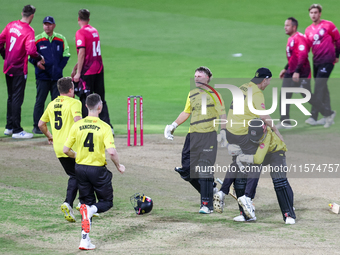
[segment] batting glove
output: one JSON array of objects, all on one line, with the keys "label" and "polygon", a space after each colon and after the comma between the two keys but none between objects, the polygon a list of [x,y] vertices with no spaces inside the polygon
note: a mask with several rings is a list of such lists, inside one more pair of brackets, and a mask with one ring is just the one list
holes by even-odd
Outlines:
[{"label": "batting glove", "polygon": [[174,138],[173,134],[175,130],[178,126],[179,125],[175,122],[174,121],[171,125],[167,125],[165,128],[164,133],[165,138],[171,140],[173,140],[173,136]]},{"label": "batting glove", "polygon": [[239,145],[233,144],[227,144],[228,154],[232,156],[236,156],[241,154],[243,153]]},{"label": "batting glove", "polygon": [[220,142],[222,148],[223,147],[227,147],[228,143],[226,139],[226,129],[221,129],[219,134],[217,136],[217,141]]},{"label": "batting glove", "polygon": [[240,161],[244,163],[251,164],[255,163],[254,162],[254,155],[244,154],[240,154],[242,155],[238,155],[237,158]]}]

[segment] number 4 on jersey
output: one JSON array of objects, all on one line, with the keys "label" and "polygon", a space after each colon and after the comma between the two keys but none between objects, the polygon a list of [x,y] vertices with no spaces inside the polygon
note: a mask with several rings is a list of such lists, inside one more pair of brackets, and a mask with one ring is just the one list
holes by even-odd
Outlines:
[{"label": "number 4 on jersey", "polygon": [[84,147],[88,147],[89,148],[89,152],[94,152],[93,134],[94,133],[88,133],[88,134],[84,142]]},{"label": "number 4 on jersey", "polygon": [[94,57],[99,56],[101,56],[101,54],[100,41],[98,41],[97,47],[96,45],[96,41],[93,41],[93,55]]}]

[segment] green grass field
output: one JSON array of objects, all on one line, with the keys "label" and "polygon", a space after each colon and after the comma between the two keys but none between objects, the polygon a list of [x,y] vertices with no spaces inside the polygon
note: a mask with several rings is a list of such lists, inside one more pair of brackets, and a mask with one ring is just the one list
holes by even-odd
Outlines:
[{"label": "green grass field", "polygon": [[[271,70],[275,79],[265,92],[266,101],[271,104],[271,86],[280,88],[279,73],[286,63],[285,47],[287,40],[283,27],[286,18],[292,16],[298,19],[300,33],[311,23],[308,13],[310,2],[289,0],[281,1],[260,0],[256,1],[230,1],[214,0],[210,1],[176,0],[172,1],[154,0],[138,1],[134,0],[122,1],[98,0],[50,1],[33,0],[29,3],[38,8],[31,25],[37,34],[42,32],[42,19],[48,15],[54,16],[57,24],[55,31],[64,35],[70,46],[71,57],[64,71],[64,76],[69,76],[76,61],[75,34],[79,27],[77,23],[77,11],[82,8],[88,8],[91,12],[91,24],[99,30],[105,71],[106,95],[112,123],[119,138],[117,146],[129,171],[124,177],[117,174],[113,168],[115,193],[114,208],[102,216],[101,220],[97,221],[95,239],[101,249],[99,253],[138,254],[201,254],[204,249],[213,249],[216,255],[227,252],[256,254],[292,254],[295,248],[302,249],[295,254],[309,253],[313,254],[330,253],[336,248],[338,232],[334,226],[339,222],[323,208],[329,202],[325,196],[338,197],[338,190],[327,190],[327,183],[301,186],[297,196],[299,223],[291,228],[284,225],[278,211],[277,201],[271,186],[259,187],[259,194],[271,194],[269,201],[260,195],[257,209],[262,220],[259,224],[237,225],[230,220],[237,212],[236,205],[228,207],[228,222],[225,214],[202,218],[197,213],[198,195],[169,170],[180,163],[181,144],[159,143],[153,155],[137,158],[138,148],[125,148],[126,122],[126,100],[128,95],[142,95],[144,99],[144,133],[149,134],[162,134],[166,125],[172,123],[183,109],[195,69],[201,65],[208,66],[216,78],[235,78],[244,80],[252,78],[257,68],[264,66]],[[6,121],[6,102],[7,98],[5,78],[3,73],[0,77],[0,85],[4,94],[0,107],[0,191],[0,254],[77,254],[80,227],[63,221],[59,207],[64,197],[67,178],[51,149],[49,152],[44,139],[32,139],[26,143],[6,140],[3,134]],[[306,147],[313,151],[305,158],[299,159],[306,163],[325,155],[325,143],[335,153],[338,149],[337,139],[339,135],[338,123],[325,131],[324,127],[308,127],[303,123],[306,118],[296,107],[292,107],[291,114],[300,123],[296,129],[281,132],[291,142],[288,147],[295,159],[299,157],[305,143],[298,144],[300,151],[291,146],[295,138],[306,138]],[[34,69],[30,64],[24,103],[22,109],[22,125],[26,131],[32,131],[33,111],[36,96]],[[157,204],[152,215],[143,218],[135,216],[128,199],[136,190],[151,194]],[[27,3],[17,0],[2,5],[0,24],[3,29],[9,21],[20,19],[21,8]],[[340,115],[340,103],[336,96],[340,94],[340,64],[336,64],[329,84],[332,106]],[[339,0],[321,1],[324,8],[323,18],[333,21],[340,29]],[[154,249],[147,247],[135,248],[136,242],[142,243],[146,240],[151,247],[155,239],[159,245]],[[188,129],[188,122],[177,129],[175,135],[184,135]],[[322,187],[329,192],[315,198],[315,189]],[[205,226],[209,229],[213,241],[203,244],[206,239]],[[248,248],[241,242],[246,234],[250,237]],[[157,156],[157,152],[169,151],[169,155]],[[232,57],[236,53],[242,53],[242,57]],[[151,167],[145,163],[146,158],[152,163]],[[278,110],[271,116],[279,118]],[[225,100],[227,108],[231,101]],[[268,249],[262,253],[261,246]],[[76,218],[80,223],[80,214]],[[257,247],[254,253],[251,247]],[[189,240],[196,240],[195,245]]]},{"label": "green grass field", "polygon": [[[270,68],[274,77],[278,77],[280,70],[286,65],[285,48],[287,38],[283,28],[285,19],[290,16],[295,16],[299,21],[299,31],[303,32],[311,22],[308,15],[309,4],[289,0],[284,2],[260,1],[252,2],[243,0],[226,4],[224,1],[217,0],[207,3],[199,1],[182,1],[168,2],[155,0],[142,2],[136,1],[96,1],[95,5],[92,1],[58,1],[51,3],[40,1],[32,1],[37,9],[32,25],[37,34],[42,31],[42,19],[48,15],[54,16],[57,24],[55,31],[65,35],[70,45],[71,57],[64,71],[64,75],[69,76],[76,61],[75,33],[79,28],[77,22],[77,10],[86,7],[91,11],[91,24],[98,29],[101,37],[102,52],[105,70],[106,93],[111,119],[117,134],[126,134],[126,98],[130,95],[142,95],[144,99],[144,120],[146,133],[162,133],[165,125],[172,122],[183,109],[195,68],[201,65],[209,66],[215,78],[252,78],[256,69],[263,66]],[[22,126],[30,132],[34,121],[32,117],[36,91],[34,69],[29,63],[29,73],[22,115]],[[12,20],[20,18],[22,1],[14,1],[12,5],[3,5],[4,13],[0,19],[2,27]],[[335,6],[340,5],[334,0],[323,3],[324,10],[323,17],[332,21],[339,26],[340,22]],[[336,97],[340,92],[339,86],[335,84],[330,86],[333,108],[340,110]],[[5,96],[0,109],[0,123],[5,127],[6,101]],[[340,68],[336,66],[331,77],[340,78]],[[180,127],[178,133],[186,133],[188,125]],[[6,90],[4,75],[1,75],[0,82]],[[265,94],[268,101],[272,95],[269,88]],[[242,57],[232,57],[233,53],[243,53]],[[299,112],[292,108],[292,113]],[[231,103],[226,101],[226,107]],[[278,116],[278,112],[273,115]]]}]

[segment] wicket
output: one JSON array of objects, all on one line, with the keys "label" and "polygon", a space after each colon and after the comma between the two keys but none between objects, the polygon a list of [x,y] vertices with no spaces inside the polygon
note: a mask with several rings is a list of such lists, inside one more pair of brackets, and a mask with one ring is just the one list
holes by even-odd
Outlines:
[{"label": "wicket", "polygon": [[137,98],[139,98],[139,102],[140,106],[139,105],[140,115],[140,146],[143,146],[143,100],[142,96],[131,96],[127,97],[127,145],[127,146],[131,146],[131,137],[130,139],[131,133],[131,116],[130,118],[131,112],[131,98],[133,98],[134,105],[133,109],[134,113],[134,146],[137,146]]}]

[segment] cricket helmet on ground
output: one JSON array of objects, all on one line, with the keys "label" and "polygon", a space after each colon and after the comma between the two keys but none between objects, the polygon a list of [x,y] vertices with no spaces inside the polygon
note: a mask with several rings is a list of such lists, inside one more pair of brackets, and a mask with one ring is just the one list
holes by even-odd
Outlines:
[{"label": "cricket helmet on ground", "polygon": [[140,193],[136,193],[130,197],[130,201],[132,205],[136,212],[136,214],[140,215],[148,213],[152,210],[153,206],[153,202],[151,198],[144,195],[145,194],[141,195]]}]

